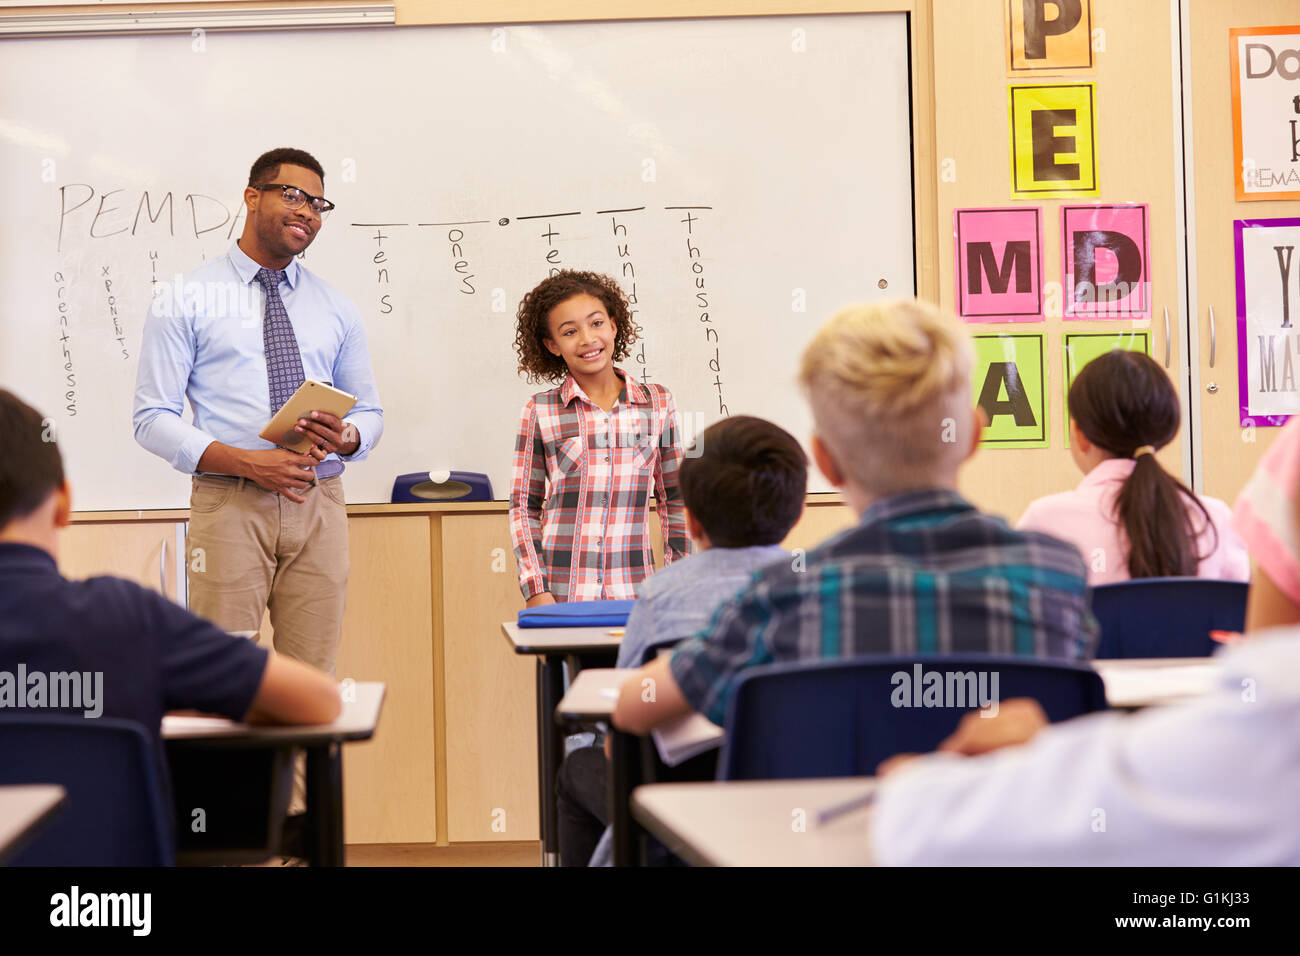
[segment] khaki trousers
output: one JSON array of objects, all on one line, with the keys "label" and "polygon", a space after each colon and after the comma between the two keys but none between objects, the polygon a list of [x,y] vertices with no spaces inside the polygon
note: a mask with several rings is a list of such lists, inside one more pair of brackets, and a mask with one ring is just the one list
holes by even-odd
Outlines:
[{"label": "khaki trousers", "polygon": [[259,631],[265,609],[269,609],[275,650],[333,676],[341,638],[349,564],[347,522],[341,476],[322,479],[300,494],[307,500],[301,505],[243,478],[199,476],[193,477],[187,558],[190,611],[229,631]]}]

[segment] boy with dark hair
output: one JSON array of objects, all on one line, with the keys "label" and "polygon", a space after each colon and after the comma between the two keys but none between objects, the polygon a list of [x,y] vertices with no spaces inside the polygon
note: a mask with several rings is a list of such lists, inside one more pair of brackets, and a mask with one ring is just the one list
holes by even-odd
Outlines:
[{"label": "boy with dark hair", "polygon": [[[747,585],[756,569],[790,557],[780,544],[801,515],[806,491],[807,459],[797,440],[778,426],[754,416],[730,416],[707,429],[698,437],[697,456],[686,455],[678,473],[689,530],[698,552],[661,569],[642,584],[619,651],[617,667],[638,667],[648,645],[690,637],[705,628],[719,606]],[[576,750],[564,760],[557,782],[561,865],[578,866],[603,862],[603,858],[593,859],[593,851],[607,823],[606,756],[598,746]]]},{"label": "boy with dark hair", "polygon": [[[66,580],[57,570],[57,531],[69,524],[71,499],[51,421],[7,391],[0,391],[0,618],[0,714],[38,706],[44,711],[133,720],[153,737],[160,770],[166,770],[160,733],[162,716],[166,710],[194,709],[252,723],[318,724],[333,721],[342,707],[335,682],[309,667],[218,629],[158,594],[129,581],[105,576],[79,581]],[[54,688],[47,675],[54,673],[81,679],[75,705],[47,693],[28,693],[34,677],[45,677],[44,687]],[[17,687],[12,675],[26,673],[28,687]]]}]

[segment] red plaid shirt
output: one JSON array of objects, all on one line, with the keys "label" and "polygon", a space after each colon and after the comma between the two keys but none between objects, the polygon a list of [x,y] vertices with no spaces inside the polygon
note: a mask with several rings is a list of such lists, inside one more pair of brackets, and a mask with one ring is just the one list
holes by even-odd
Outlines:
[{"label": "red plaid shirt", "polygon": [[618,401],[608,413],[592,402],[570,374],[559,387],[534,395],[524,407],[518,431],[512,474],[510,524],[524,599],[547,591],[558,601],[634,598],[637,585],[654,571],[649,535],[649,500],[652,488],[658,503],[666,564],[689,553],[688,539],[677,475],[683,455],[674,400],[666,388],[656,384],[641,385],[621,370],[616,370],[625,383]]}]

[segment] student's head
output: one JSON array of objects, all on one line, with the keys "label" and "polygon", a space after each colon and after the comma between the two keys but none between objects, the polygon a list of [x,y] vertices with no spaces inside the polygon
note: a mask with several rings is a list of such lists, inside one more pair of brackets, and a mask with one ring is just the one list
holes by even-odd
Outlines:
[{"label": "student's head", "polygon": [[959,465],[975,451],[983,415],[974,407],[970,381],[973,351],[968,335],[955,317],[920,300],[853,305],[839,312],[823,325],[803,353],[799,379],[809,398],[815,426],[813,449],[817,462],[832,483],[843,487],[851,500],[874,500],[911,490],[954,486]]},{"label": "student's head", "polygon": [[257,251],[271,258],[287,260],[304,251],[312,242],[323,223],[323,214],[313,209],[313,199],[324,199],[323,167],[311,154],[299,149],[283,147],[264,152],[252,165],[244,195],[247,219],[241,240],[248,238],[256,242],[256,250],[244,249],[246,253]]},{"label": "student's head", "polygon": [[796,438],[769,421],[751,416],[731,416],[711,426],[696,437],[695,453],[684,458],[679,470],[679,484],[688,513],[714,547],[734,548],[781,543],[798,519],[804,504],[807,479],[807,458]]},{"label": "student's head", "polygon": [[564,270],[544,280],[524,297],[517,312],[516,349],[519,361],[518,369],[531,382],[559,382],[568,371],[581,376],[599,376],[615,362],[626,358],[636,337],[626,297],[613,278],[590,272]]},{"label": "student's head", "polygon": [[[1180,424],[1180,402],[1171,381],[1156,362],[1143,353],[1115,349],[1091,360],[1078,372],[1068,394],[1072,455],[1084,470],[1107,458],[1136,458],[1135,465],[1116,499],[1116,516],[1125,531],[1129,544],[1128,566],[1131,578],[1196,575],[1198,562],[1197,534],[1213,521],[1193,493],[1163,469],[1153,454],[1175,438]],[[1187,506],[1189,501],[1204,519],[1194,522]]]},{"label": "student's head", "polygon": [[68,523],[69,497],[59,450],[54,438],[53,425],[38,412],[8,391],[0,389],[0,494],[0,539],[45,543],[52,541],[54,528]]}]

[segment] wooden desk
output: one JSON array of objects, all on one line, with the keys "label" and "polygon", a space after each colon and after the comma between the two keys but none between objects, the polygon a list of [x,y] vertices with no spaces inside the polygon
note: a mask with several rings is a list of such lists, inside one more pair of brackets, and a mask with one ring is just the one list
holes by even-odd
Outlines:
[{"label": "wooden desk", "polygon": [[[613,860],[615,866],[632,866],[637,864],[641,833],[629,815],[629,795],[642,780],[639,757],[640,739],[609,726],[610,756],[607,780],[613,837]],[[591,668],[579,673],[554,711],[554,723],[590,726],[609,720],[617,702],[617,692],[626,678],[635,673],[635,669]]]},{"label": "wooden desk", "polygon": [[[789,804],[791,790],[758,790],[724,798],[711,784],[654,785],[638,787],[639,769],[636,759],[636,739],[611,729],[611,758],[609,780],[615,865],[633,865],[639,835],[634,822],[638,821],[673,851],[691,861],[720,865],[755,865],[765,862],[739,849],[755,839],[754,851],[768,847],[768,840],[754,836],[755,816],[741,810],[751,805],[764,813],[769,801],[785,800],[785,830],[806,838],[793,844],[770,847],[780,858],[777,865],[809,865],[812,861],[801,856],[811,845],[818,856],[830,852],[809,835],[835,831],[838,821],[818,829],[810,812],[806,833],[790,830],[792,808],[803,804]],[[1206,692],[1214,686],[1218,664],[1210,658],[1107,659],[1091,663],[1106,684],[1107,701],[1115,708],[1135,708],[1183,700]],[[634,670],[597,668],[582,671],[554,710],[556,721],[589,725],[609,719],[618,698],[613,693]],[[716,805],[720,819],[737,812],[733,843],[713,842],[696,834],[688,815],[698,806],[706,815]],[[813,809],[835,803],[844,778],[825,781],[734,782],[715,786],[733,787],[781,785],[802,787]],[[638,794],[678,793],[673,787],[707,788],[661,798],[668,803],[652,803],[638,813]],[[860,865],[870,862],[863,847],[846,857],[832,856],[835,865]],[[672,824],[672,831],[683,852],[645,817],[662,809],[665,815],[660,822],[661,828]],[[711,819],[701,826],[718,829],[718,821]],[[555,643],[565,643],[573,638],[557,637]],[[630,791],[631,819],[626,812]],[[858,781],[857,792],[861,791],[861,778],[846,778]],[[727,831],[724,826],[718,833],[720,841]],[[826,790],[809,788],[812,782]],[[849,816],[862,818],[866,811]]]},{"label": "wooden desk", "polygon": [[618,691],[625,679],[636,672],[636,668],[589,668],[580,672],[571,682],[568,690],[558,704],[554,713],[557,718],[575,722],[590,723],[609,720],[617,702]]},{"label": "wooden desk", "polygon": [[606,654],[612,652],[616,655],[621,642],[624,628],[604,626],[590,627],[522,628],[514,622],[505,622],[502,626],[504,633],[517,654],[564,655],[591,653]]},{"label": "wooden desk", "polygon": [[658,784],[639,787],[631,794],[632,815],[673,852],[697,866],[865,866],[874,864],[868,841],[869,806],[854,810],[819,826],[817,811],[860,795],[873,785],[873,777],[851,777],[809,780],[748,781]]},{"label": "wooden desk", "polygon": [[564,750],[563,732],[555,717],[556,709],[564,692],[562,664],[567,657],[574,662],[575,670],[614,663],[622,637],[610,634],[623,629],[606,626],[579,628],[519,628],[516,622],[503,622],[502,631],[515,653],[536,655],[537,742],[540,826],[542,841],[542,866],[559,865],[558,818],[555,791],[556,779]]},{"label": "wooden desk", "polygon": [[66,801],[66,791],[62,786],[51,784],[0,786],[0,866],[12,858],[52,819]]},{"label": "wooden desk", "polygon": [[1119,659],[1094,660],[1090,663],[1103,680],[1108,704],[1112,707],[1132,709],[1183,700],[1206,693],[1214,687],[1219,673],[1218,663],[1214,658],[1199,657],[1193,658]]},{"label": "wooden desk", "polygon": [[341,746],[345,742],[367,740],[373,736],[379,717],[385,693],[385,684],[378,682],[360,682],[352,685],[339,717],[330,724],[311,726],[252,726],[218,718],[165,716],[162,725],[162,736],[170,747],[201,748],[209,747],[251,749],[302,747],[307,751],[306,778],[305,850],[308,863],[314,866],[343,866],[345,861],[343,841],[343,802]]}]

